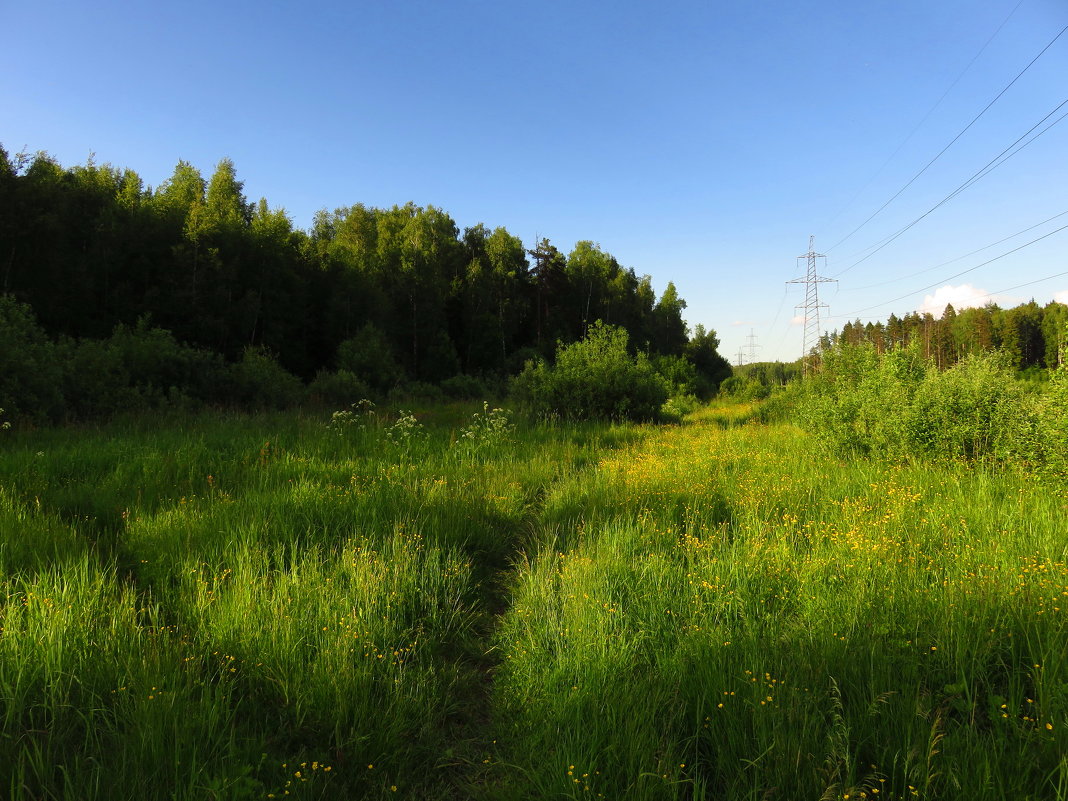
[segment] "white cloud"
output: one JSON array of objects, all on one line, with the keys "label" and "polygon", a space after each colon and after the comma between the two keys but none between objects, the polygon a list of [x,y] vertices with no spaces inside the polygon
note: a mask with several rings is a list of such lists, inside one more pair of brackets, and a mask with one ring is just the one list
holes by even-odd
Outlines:
[{"label": "white cloud", "polygon": [[751,321],[736,320],[731,323],[732,326],[746,326],[751,325],[754,323]]},{"label": "white cloud", "polygon": [[1068,290],[1063,290],[1054,294],[1053,299],[1055,302],[1063,304],[1068,305]]},{"label": "white cloud", "polygon": [[937,289],[933,295],[926,295],[919,313],[930,313],[936,318],[940,318],[947,304],[952,304],[955,310],[981,307],[993,302],[999,302],[999,298],[990,294],[986,290],[974,287],[970,284],[964,284],[957,286],[947,285]]},{"label": "white cloud", "polygon": [[791,325],[796,326],[804,326],[806,322],[806,318],[805,315],[794,315],[790,321]]}]

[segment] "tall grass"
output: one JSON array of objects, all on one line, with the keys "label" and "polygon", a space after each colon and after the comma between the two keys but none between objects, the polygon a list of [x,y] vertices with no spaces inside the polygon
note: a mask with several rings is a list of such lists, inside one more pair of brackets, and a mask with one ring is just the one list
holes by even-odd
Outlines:
[{"label": "tall grass", "polygon": [[132,421],[101,428],[5,432],[0,449],[0,790],[12,799],[217,798],[898,798],[1068,798],[1068,561],[1062,523],[1067,492],[1055,474],[955,462],[897,464],[816,456],[811,437],[788,424],[756,425],[753,406],[710,408],[671,428],[514,422],[472,405],[400,414],[363,409],[336,419],[273,416]]},{"label": "tall grass", "polygon": [[560,429],[536,425],[516,433],[501,413],[467,406],[426,415],[365,415],[352,425],[328,425],[329,420],[276,417],[190,418],[159,426],[133,420],[107,427],[20,433],[5,438],[0,456],[0,654],[0,786],[10,798],[218,798],[464,797],[488,710],[484,698],[485,634],[501,601],[498,573],[529,534],[532,510],[556,480],[594,462],[610,426]]},{"label": "tall grass", "polygon": [[514,602],[498,633],[504,660],[496,688],[501,714],[502,761],[514,766],[515,796],[594,798],[1065,798],[1068,760],[1064,757],[1068,722],[1068,580],[1062,522],[1064,494],[1027,476],[951,465],[906,467],[813,460],[811,440],[788,426],[724,428],[722,412],[713,410],[603,460],[597,477],[561,486],[545,507],[586,508],[573,530],[551,536],[514,577]]}]

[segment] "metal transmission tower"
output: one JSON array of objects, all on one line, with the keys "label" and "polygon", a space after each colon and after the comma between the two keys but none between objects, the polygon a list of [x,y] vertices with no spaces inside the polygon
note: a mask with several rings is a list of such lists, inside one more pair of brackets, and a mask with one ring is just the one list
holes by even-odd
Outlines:
[{"label": "metal transmission tower", "polygon": [[746,337],[747,343],[745,347],[748,351],[748,363],[755,363],[756,359],[756,350],[762,346],[756,344],[756,336],[754,331],[752,328],[750,334]]},{"label": "metal transmission tower", "polygon": [[797,258],[807,260],[807,268],[805,277],[791,280],[788,284],[797,283],[806,284],[805,303],[794,307],[803,310],[804,324],[803,347],[803,373],[807,376],[812,370],[816,361],[816,355],[810,352],[819,349],[821,331],[819,317],[819,308],[826,308],[827,304],[818,302],[818,283],[837,281],[835,279],[818,276],[816,270],[817,259],[826,258],[824,254],[816,253],[814,249],[814,236],[810,236],[809,251]]},{"label": "metal transmission tower", "polygon": [[741,347],[737,353],[736,360],[737,358],[736,366],[741,367],[743,363],[743,351]]}]

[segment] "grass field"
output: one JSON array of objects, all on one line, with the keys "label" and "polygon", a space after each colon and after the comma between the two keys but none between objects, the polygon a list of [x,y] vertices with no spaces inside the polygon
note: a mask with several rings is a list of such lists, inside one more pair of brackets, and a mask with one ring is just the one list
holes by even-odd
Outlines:
[{"label": "grass field", "polygon": [[1068,580],[1065,489],[1023,474],[957,465],[892,465],[818,458],[808,437],[791,426],[747,423],[747,407],[709,408],[672,427],[508,423],[487,409],[453,406],[413,415],[281,416],[126,421],[99,428],[0,433],[0,792],[13,799],[472,798],[706,799],[957,798],[1068,799]]}]

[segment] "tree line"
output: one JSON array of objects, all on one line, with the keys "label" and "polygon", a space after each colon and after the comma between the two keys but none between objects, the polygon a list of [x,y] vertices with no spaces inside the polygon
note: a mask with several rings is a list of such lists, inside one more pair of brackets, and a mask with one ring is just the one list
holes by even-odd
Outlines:
[{"label": "tree line", "polygon": [[283,209],[247,200],[232,161],[223,158],[207,180],[193,165],[180,160],[171,176],[156,188],[147,187],[136,172],[93,162],[67,169],[45,153],[11,156],[0,147],[0,293],[31,307],[37,324],[52,340],[106,341],[118,331],[166,330],[176,343],[238,364],[252,350],[309,383],[343,373],[380,392],[408,382],[438,384],[463,376],[499,379],[519,372],[530,358],[552,358],[558,344],[580,341],[596,320],[626,330],[631,348],[692,379],[686,388],[708,394],[731,368],[718,354],[716,334],[698,326],[691,337],[681,314],[686,304],[670,282],[658,298],[647,275],[640,276],[591,241],[579,241],[568,255],[543,238],[530,249],[504,228],[479,224],[461,230],[443,209],[409,203],[381,209],[360,204],[317,213],[309,230],[298,229]]},{"label": "tree line", "polygon": [[958,311],[949,303],[938,319],[930,313],[912,312],[901,317],[891,314],[886,322],[863,323],[859,320],[845,324],[841,330],[825,337],[823,344],[825,348],[838,343],[849,345],[871,343],[879,354],[916,343],[921,354],[941,369],[947,369],[967,356],[998,350],[1005,354],[1010,365],[1020,371],[1036,368],[1058,367],[1068,331],[1068,306],[1054,301],[1042,306],[1033,301],[1005,310],[994,303]]}]

